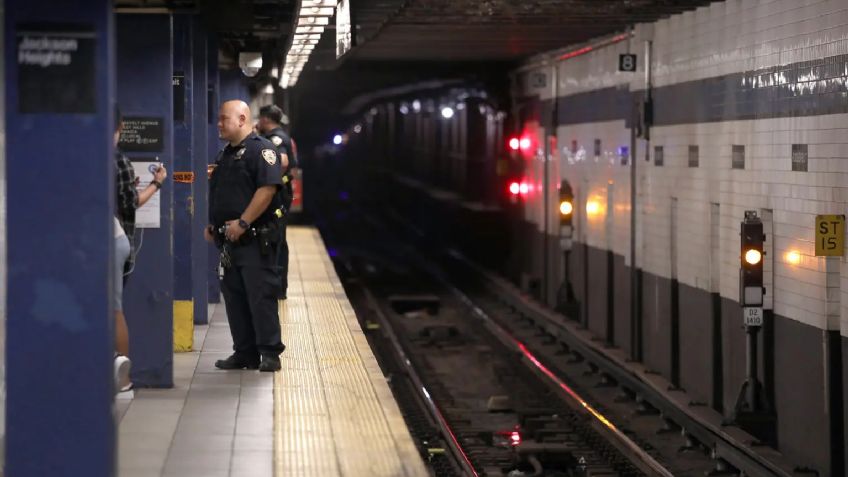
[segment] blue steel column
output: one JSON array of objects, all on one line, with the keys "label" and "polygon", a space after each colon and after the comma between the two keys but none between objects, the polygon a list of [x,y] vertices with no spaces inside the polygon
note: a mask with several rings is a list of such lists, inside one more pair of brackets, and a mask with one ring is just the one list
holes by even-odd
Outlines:
[{"label": "blue steel column", "polygon": [[[218,138],[217,123],[217,117],[220,100],[220,89],[218,63],[218,52],[217,39],[214,34],[210,34],[207,47],[207,62],[208,82],[207,97],[209,108],[207,121],[208,125],[208,150],[207,163],[213,163],[216,153],[222,148],[222,141]],[[215,247],[209,246],[207,271],[208,283],[208,296],[210,303],[220,303],[220,285],[218,274],[219,255]],[[208,193],[208,180],[205,184]],[[203,219],[209,220],[208,216]]]},{"label": "blue steel column", "polygon": [[[4,475],[17,477],[54,476],[110,476],[115,474],[115,423],[112,415],[114,346],[111,271],[113,252],[114,164],[112,153],[114,82],[114,27],[111,1],[91,0],[86,2],[6,0],[4,7],[7,188],[7,385]],[[72,66],[85,65],[82,51],[93,51],[93,59],[83,69],[92,76],[81,84],[93,88],[84,108],[72,113],[23,113],[19,101],[24,85],[19,82],[18,34],[25,31],[58,32],[64,27],[70,28],[81,49],[70,53]],[[81,75],[67,80],[79,82]],[[62,70],[54,65],[51,72]]]},{"label": "blue steel column", "polygon": [[192,291],[194,302],[194,324],[208,324],[208,302],[207,273],[209,244],[205,241],[202,231],[208,221],[208,185],[206,173],[208,161],[207,92],[207,34],[201,25],[200,18],[196,15],[193,19],[192,37],[193,47],[193,106],[192,110],[193,142],[192,170],[195,178],[193,185],[193,210],[191,223]]},{"label": "blue steel column", "polygon": [[[124,295],[124,307],[130,335],[130,357],[132,361],[132,381],[139,387],[173,387],[173,244],[172,225],[174,184],[170,175],[160,192],[160,228],[137,229],[135,242],[139,248],[134,271],[129,280]],[[117,61],[118,99],[124,116],[156,117],[163,121],[163,148],[161,152],[149,153],[127,153],[131,159],[154,160],[158,157],[168,168],[170,174],[173,170],[173,158],[172,27],[170,15],[117,15]]]},{"label": "blue steel column", "polygon": [[[250,99],[245,78],[241,71],[237,69],[235,70],[224,70],[220,71],[220,79],[221,101],[239,99],[249,103]],[[252,111],[253,114],[257,113]]]},{"label": "blue steel column", "polygon": [[[175,351],[190,351],[192,347],[193,328],[192,269],[191,237],[193,197],[192,192],[193,183],[174,183],[174,315]],[[192,43],[192,18],[188,15],[174,15],[174,61],[174,74],[183,73],[184,96],[181,105],[176,104],[181,99],[175,97],[175,106],[182,109],[182,118],[174,118],[174,150],[175,156],[173,172],[192,172],[193,138],[193,92],[195,85],[193,78]]]}]

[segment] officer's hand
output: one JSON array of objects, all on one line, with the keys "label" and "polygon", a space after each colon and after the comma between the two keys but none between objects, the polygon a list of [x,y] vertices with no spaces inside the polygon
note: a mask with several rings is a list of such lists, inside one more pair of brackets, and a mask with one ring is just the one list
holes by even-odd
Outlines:
[{"label": "officer's hand", "polygon": [[212,231],[212,227],[211,225],[204,228],[204,237],[206,241],[210,243],[214,243],[214,237]]},{"label": "officer's hand", "polygon": [[167,177],[167,171],[164,165],[160,164],[157,170],[154,174],[154,179],[161,184]]},{"label": "officer's hand", "polygon": [[228,225],[225,229],[225,233],[228,240],[232,242],[238,241],[245,231],[238,223],[238,220],[231,220],[225,223]]}]

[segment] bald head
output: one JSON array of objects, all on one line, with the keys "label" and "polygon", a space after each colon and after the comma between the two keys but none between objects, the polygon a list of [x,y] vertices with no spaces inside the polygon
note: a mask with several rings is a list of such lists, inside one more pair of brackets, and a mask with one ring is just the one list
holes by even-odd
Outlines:
[{"label": "bald head", "polygon": [[229,142],[233,145],[240,143],[252,130],[252,126],[250,121],[251,115],[250,108],[244,101],[238,100],[230,100],[223,103],[220,108],[218,123],[219,137]]}]

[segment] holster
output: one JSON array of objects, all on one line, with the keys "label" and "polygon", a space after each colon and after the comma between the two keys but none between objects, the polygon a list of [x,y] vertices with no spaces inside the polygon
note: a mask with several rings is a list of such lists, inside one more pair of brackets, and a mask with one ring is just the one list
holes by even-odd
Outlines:
[{"label": "holster", "polygon": [[276,251],[279,240],[279,228],[275,221],[272,221],[256,230],[256,238],[259,240],[260,254],[266,256]]}]

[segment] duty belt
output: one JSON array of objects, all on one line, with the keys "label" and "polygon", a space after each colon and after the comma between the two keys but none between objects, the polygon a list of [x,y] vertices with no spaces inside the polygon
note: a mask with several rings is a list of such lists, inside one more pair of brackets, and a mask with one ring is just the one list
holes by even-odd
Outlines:
[{"label": "duty belt", "polygon": [[215,229],[215,241],[221,252],[221,264],[226,268],[232,267],[232,249],[236,247],[250,245],[253,241],[258,239],[261,255],[269,255],[276,247],[278,241],[276,236],[277,228],[272,225],[264,225],[260,227],[250,227],[244,233],[236,242],[229,241],[226,236],[226,225]]}]

